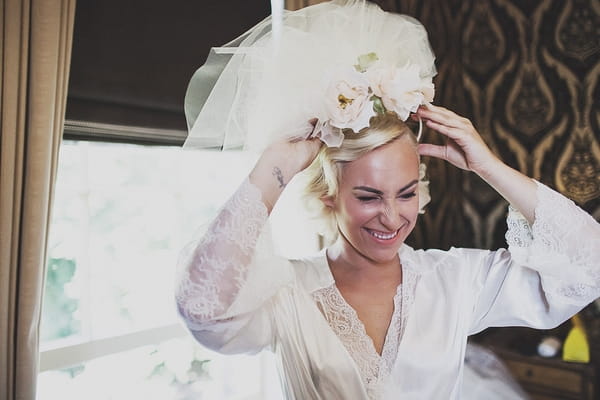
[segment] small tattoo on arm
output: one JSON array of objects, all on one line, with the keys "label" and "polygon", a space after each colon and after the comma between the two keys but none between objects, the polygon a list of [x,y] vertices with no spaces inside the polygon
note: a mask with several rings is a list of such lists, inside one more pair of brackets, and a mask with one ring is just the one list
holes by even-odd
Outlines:
[{"label": "small tattoo on arm", "polygon": [[274,167],[273,172],[273,176],[275,176],[279,184],[279,188],[283,189],[284,188],[286,187],[286,182],[285,184],[283,174],[279,167]]}]

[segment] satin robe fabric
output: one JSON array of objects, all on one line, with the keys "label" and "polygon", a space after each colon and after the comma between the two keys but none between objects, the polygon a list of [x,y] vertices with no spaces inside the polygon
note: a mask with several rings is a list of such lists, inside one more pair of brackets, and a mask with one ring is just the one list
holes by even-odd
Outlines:
[{"label": "satin robe fabric", "polygon": [[[592,251],[582,260],[581,254],[553,254],[560,249],[569,252],[572,247],[562,246],[558,249],[546,238],[544,244],[536,244],[535,234],[529,244],[523,237],[507,249],[494,251],[454,248],[447,251],[435,250],[416,250],[404,244],[399,251],[404,277],[413,277],[403,282],[404,298],[409,303],[402,307],[408,315],[393,368],[381,385],[381,399],[460,399],[465,355],[468,336],[494,326],[523,326],[546,329],[559,325],[600,295],[600,256]],[[249,267],[248,275],[233,303],[224,314],[205,322],[191,321],[181,301],[179,307],[192,333],[201,344],[223,353],[255,353],[268,348],[277,354],[286,399],[302,400],[369,399],[358,369],[349,353],[328,323],[311,296],[316,290],[335,284],[324,251],[314,257],[290,261],[271,254],[257,254]],[[571,241],[600,249],[600,225],[565,198],[538,183],[539,208],[571,213],[582,219],[579,228],[568,227]],[[536,209],[536,223],[554,226],[546,215]],[[565,289],[583,286],[585,290],[575,294]],[[560,240],[566,232],[549,232]],[[577,260],[581,264],[564,264],[565,259]],[[525,221],[523,229],[529,229]]]}]

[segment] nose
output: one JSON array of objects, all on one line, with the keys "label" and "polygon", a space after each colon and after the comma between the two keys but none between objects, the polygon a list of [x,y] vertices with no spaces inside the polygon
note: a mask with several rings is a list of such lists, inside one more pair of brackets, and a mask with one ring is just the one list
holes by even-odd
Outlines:
[{"label": "nose", "polygon": [[384,202],[383,207],[380,213],[379,218],[382,225],[389,231],[394,231],[398,229],[401,225],[403,219],[401,215],[400,205],[398,205],[396,199],[390,199]]}]

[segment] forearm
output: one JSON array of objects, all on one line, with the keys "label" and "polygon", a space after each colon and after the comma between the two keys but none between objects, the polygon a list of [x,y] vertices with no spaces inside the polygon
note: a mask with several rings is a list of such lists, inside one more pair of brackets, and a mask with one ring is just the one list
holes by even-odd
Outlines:
[{"label": "forearm", "polygon": [[222,315],[233,303],[246,280],[246,275],[255,253],[259,237],[267,221],[267,212],[261,200],[261,193],[247,179],[227,202],[213,221],[200,241],[196,243],[190,243],[181,254],[176,290],[176,297],[179,310],[189,326],[199,326]]},{"label": "forearm", "polygon": [[298,142],[276,142],[269,146],[262,154],[249,176],[249,181],[261,191],[263,202],[270,214],[285,187],[294,176],[308,166],[314,159],[322,143],[317,139],[305,140]]},{"label": "forearm", "polygon": [[491,186],[524,216],[530,224],[533,224],[535,217],[535,211],[537,204],[537,186],[533,180],[520,172],[503,163],[502,161],[494,157],[487,166],[480,171],[474,171]]},{"label": "forearm", "polygon": [[262,201],[270,214],[285,187],[293,175],[286,168],[282,169],[282,165],[281,161],[267,155],[263,155],[258,161],[249,176],[249,181],[261,191],[262,197]]}]

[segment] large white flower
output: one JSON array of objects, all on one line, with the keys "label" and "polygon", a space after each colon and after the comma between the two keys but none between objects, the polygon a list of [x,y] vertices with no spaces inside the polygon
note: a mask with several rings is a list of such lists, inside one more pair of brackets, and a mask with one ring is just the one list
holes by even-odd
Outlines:
[{"label": "large white flower", "polygon": [[365,76],[351,67],[338,69],[333,76],[335,77],[328,86],[325,93],[325,107],[329,123],[332,127],[341,128],[351,128],[355,133],[368,126],[370,118],[376,114],[373,108],[373,102],[370,98],[369,83]]},{"label": "large white flower", "polygon": [[381,98],[384,106],[387,110],[396,112],[399,118],[405,121],[411,112],[416,112],[419,105],[433,101],[434,93],[434,86],[430,78],[426,79],[421,78],[418,66],[408,64],[403,67],[399,68],[384,67],[380,65],[375,66],[367,70],[365,74],[370,83],[371,88],[374,94]]}]

